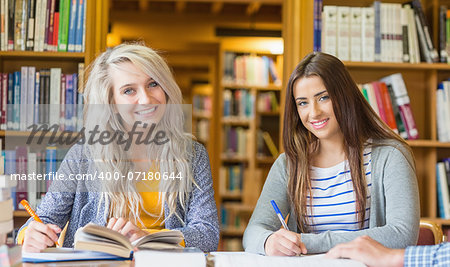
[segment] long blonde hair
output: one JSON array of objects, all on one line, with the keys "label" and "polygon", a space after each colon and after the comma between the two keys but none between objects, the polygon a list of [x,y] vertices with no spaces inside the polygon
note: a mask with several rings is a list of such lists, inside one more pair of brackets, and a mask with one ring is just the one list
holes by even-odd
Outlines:
[{"label": "long blonde hair", "polygon": [[[193,175],[190,168],[193,150],[192,145],[192,135],[183,131],[184,117],[182,106],[182,94],[167,64],[162,57],[150,48],[140,44],[121,44],[101,54],[88,68],[89,77],[86,83],[84,93],[85,101],[84,112],[86,132],[96,127],[100,131],[128,133],[113,105],[112,80],[110,74],[110,69],[126,62],[131,63],[158,83],[166,94],[167,103],[170,108],[166,108],[164,116],[158,124],[156,129],[163,129],[170,141],[163,145],[152,143],[147,146],[148,156],[158,160],[159,173],[180,173],[182,179],[169,179],[165,181],[161,180],[159,187],[159,198],[162,202],[163,208],[166,203],[170,211],[168,217],[175,215],[184,223],[176,212],[177,202],[184,209],[194,182]],[[109,217],[124,217],[133,221],[142,223],[140,217],[139,210],[145,211],[142,198],[138,192],[135,185],[136,181],[127,179],[127,174],[133,171],[133,163],[128,160],[131,153],[124,150],[122,145],[114,143],[104,145],[98,143],[88,146],[90,155],[94,160],[99,172],[120,173],[124,178],[102,181],[100,205],[105,205],[105,213],[109,212]],[[159,217],[163,216],[163,210],[160,211]]]}]

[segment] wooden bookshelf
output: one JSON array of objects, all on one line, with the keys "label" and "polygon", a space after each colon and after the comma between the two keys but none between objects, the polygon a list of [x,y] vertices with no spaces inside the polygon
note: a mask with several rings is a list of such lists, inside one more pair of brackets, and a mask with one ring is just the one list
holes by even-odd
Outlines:
[{"label": "wooden bookshelf", "polygon": [[[436,162],[445,157],[450,157],[450,143],[439,142],[437,138],[436,121],[436,91],[438,83],[450,77],[450,65],[445,63],[421,63],[417,64],[377,62],[347,62],[343,62],[357,83],[365,83],[380,79],[382,77],[398,72],[402,73],[411,101],[411,106],[419,133],[420,140],[407,140],[408,144],[412,147],[416,162],[418,185],[419,183],[421,216],[427,219],[434,221],[443,226],[450,226],[450,220],[445,220],[438,217],[437,208],[436,175]],[[291,1],[287,1],[283,16],[283,28],[285,45],[284,84],[297,63],[307,54],[313,50],[313,28],[314,0],[307,0],[298,5]],[[448,5],[448,1],[442,0],[422,0],[422,5],[431,27],[434,46],[438,48],[439,12],[440,5]],[[373,1],[366,0],[362,1],[356,1],[346,0],[342,1],[330,0],[324,0],[322,5],[334,5],[367,7],[372,5]],[[385,2],[404,3],[408,1],[389,0]],[[281,92],[284,100],[285,92]]]},{"label": "wooden bookshelf", "polygon": [[[21,66],[35,66],[37,71],[42,69],[53,68],[61,68],[62,73],[78,73],[78,63],[84,63],[85,68],[92,62],[96,55],[105,50],[106,46],[106,34],[108,26],[108,12],[105,12],[109,5],[109,1],[98,1],[88,0],[86,3],[86,14],[85,45],[84,52],[51,52],[47,51],[43,52],[25,51],[0,51],[0,73],[11,73],[15,71],[20,71]],[[13,142],[16,143],[16,139],[23,143],[23,138],[28,137],[31,132],[25,131],[7,131],[1,130],[0,136],[5,146],[5,139],[10,137],[14,138]],[[29,217],[28,213],[23,210],[17,210],[13,212],[14,220],[14,228],[20,227]],[[53,133],[51,132],[45,134],[46,137],[50,137]],[[63,132],[58,132],[56,137],[60,136]],[[83,79],[87,80],[87,74]],[[38,132],[37,136],[41,134],[43,132]]]},{"label": "wooden bookshelf", "polygon": [[29,60],[29,59],[40,58],[47,58],[68,59],[84,59],[85,55],[85,53],[75,52],[49,52],[45,51],[45,52],[23,51],[0,51],[0,57],[5,58],[25,58]]},{"label": "wooden bookshelf", "polygon": [[[236,42],[243,42],[240,49],[235,49],[234,45],[228,46],[227,42],[222,43],[220,55],[220,77],[221,82],[219,91],[220,131],[220,148],[221,157],[215,164],[215,169],[220,169],[219,176],[216,181],[219,185],[219,191],[218,207],[222,225],[221,232],[222,242],[226,243],[229,238],[232,243],[241,238],[261,191],[264,180],[263,174],[267,173],[275,159],[267,150],[267,154],[257,155],[258,139],[258,130],[267,131],[273,140],[278,151],[280,147],[279,143],[280,119],[279,105],[281,88],[280,84],[275,84],[272,76],[267,84],[255,84],[261,81],[249,82],[246,76],[242,82],[230,82],[225,76],[225,53],[231,53],[237,57],[269,57],[274,63],[274,67],[281,77],[281,73],[283,59],[282,55],[272,54],[268,51],[254,50],[252,45],[244,45],[246,40],[236,40]],[[237,128],[245,130],[245,155],[230,153],[225,148],[226,142],[235,142],[226,133],[225,128]],[[251,114],[242,115],[234,114],[224,117],[224,109],[230,99],[223,96],[231,93],[232,97],[232,102],[238,99],[237,103],[238,109],[251,109]],[[258,110],[258,98],[263,94],[272,94],[276,97],[277,106],[276,110]],[[231,174],[233,168],[237,168],[242,176],[241,187],[238,191],[233,191],[228,188],[233,182],[229,180],[234,178],[235,173]],[[247,101],[252,101],[249,105]],[[249,49],[241,49],[246,47]]]}]

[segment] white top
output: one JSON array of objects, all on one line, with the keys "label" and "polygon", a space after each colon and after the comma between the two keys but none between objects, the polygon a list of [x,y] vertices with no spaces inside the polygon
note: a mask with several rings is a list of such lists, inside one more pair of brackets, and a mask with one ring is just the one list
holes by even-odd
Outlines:
[{"label": "white top", "polygon": [[[312,214],[310,207],[310,199],[308,195],[307,199],[308,215],[312,220],[312,224],[307,224],[312,233],[318,233],[326,231],[356,231],[361,230],[359,222],[356,216],[356,197],[354,193],[353,185],[348,162],[347,160],[328,168],[311,167],[310,169],[312,192],[313,196],[312,203]],[[362,229],[369,229],[371,188],[372,184],[371,179],[371,147],[366,147],[363,153],[364,166],[368,190],[365,214],[364,225]]]}]

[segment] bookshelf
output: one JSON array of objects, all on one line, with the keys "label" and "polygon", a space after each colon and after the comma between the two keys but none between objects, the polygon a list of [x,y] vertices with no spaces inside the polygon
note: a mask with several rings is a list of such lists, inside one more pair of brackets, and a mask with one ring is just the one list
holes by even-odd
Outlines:
[{"label": "bookshelf", "polygon": [[[403,75],[411,102],[411,106],[419,133],[419,140],[407,140],[408,144],[412,147],[416,162],[418,185],[419,183],[421,216],[434,221],[445,228],[450,228],[450,220],[438,218],[437,203],[436,174],[436,162],[446,157],[450,157],[450,143],[439,142],[437,137],[436,122],[436,91],[438,83],[450,77],[450,65],[443,63],[415,63],[361,62],[354,62],[346,61],[344,63],[357,83],[364,83],[376,80],[388,75],[399,72]],[[289,9],[285,9],[283,15],[283,31],[285,35],[285,51],[284,78],[288,76],[295,66],[305,55],[313,50],[314,0],[307,1],[288,1]],[[450,1],[430,0],[423,0],[422,5],[432,30],[432,38],[434,46],[438,47],[439,6],[444,4],[449,8]],[[332,5],[366,7],[371,6],[373,1],[356,1],[346,0],[342,1],[324,0],[322,5]],[[381,1],[385,3],[406,3],[407,1]],[[287,34],[294,34],[295,38]]]},{"label": "bookshelf", "polygon": [[191,90],[192,94],[192,98],[191,102],[193,106],[192,121],[192,131],[195,137],[196,136],[198,141],[204,145],[209,152],[211,150],[210,145],[211,147],[210,137],[213,133],[211,131],[213,128],[211,124],[212,117],[213,99],[213,86],[209,83],[204,84],[194,84]]},{"label": "bookshelf", "polygon": [[[12,73],[17,71],[21,71],[21,66],[34,66],[37,71],[44,69],[55,68],[60,68],[62,74],[79,73],[79,64],[83,63],[85,67],[94,59],[97,54],[106,48],[106,35],[108,23],[108,12],[104,12],[108,9],[109,1],[100,1],[86,0],[85,27],[83,30],[85,40],[83,52],[67,52],[45,51],[40,52],[30,51],[4,51],[0,51],[0,73]],[[29,132],[22,131],[0,130],[0,137],[5,145],[5,139],[23,143]],[[16,210],[14,213],[14,228],[20,227],[29,217],[27,213],[23,210]],[[50,133],[45,136],[50,136]]]},{"label": "bookshelf", "polygon": [[[214,180],[219,184],[218,197],[218,207],[221,226],[221,242],[218,250],[242,250],[242,236],[262,188],[266,176],[272,164],[278,155],[280,135],[280,112],[281,80],[283,57],[280,53],[274,53],[262,48],[256,49],[252,42],[263,42],[265,40],[237,39],[229,41],[225,40],[221,42],[220,57],[220,70],[219,109],[220,119],[219,123],[220,141],[220,158],[214,163],[219,172],[218,178]],[[262,137],[263,132],[270,138],[276,151],[273,156]],[[247,75],[242,76],[241,69],[245,68]],[[274,71],[274,75],[270,75],[269,67]],[[241,44],[239,48],[233,45],[237,43]],[[256,66],[254,71],[248,66]]]}]

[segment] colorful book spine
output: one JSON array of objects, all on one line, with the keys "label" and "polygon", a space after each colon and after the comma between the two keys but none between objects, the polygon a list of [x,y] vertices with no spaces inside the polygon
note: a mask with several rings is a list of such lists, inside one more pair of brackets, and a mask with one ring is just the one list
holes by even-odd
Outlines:
[{"label": "colorful book spine", "polygon": [[68,47],[67,51],[70,52],[75,52],[76,33],[77,13],[78,10],[77,5],[77,0],[72,0],[71,3],[70,12],[70,16],[68,34]]},{"label": "colorful book spine", "polygon": [[410,105],[410,101],[406,87],[401,73],[397,73],[386,77],[380,80],[387,84],[391,85],[394,93],[395,99],[399,109],[401,117],[407,131],[408,137],[411,140],[418,139],[419,137],[418,131],[416,127],[414,117]]},{"label": "colorful book spine", "polygon": [[83,47],[84,26],[85,16],[85,10],[86,0],[77,0],[78,3],[77,8],[78,6],[77,15],[76,31],[75,36],[75,51],[77,52],[81,52],[84,50]]},{"label": "colorful book spine", "polygon": [[[27,166],[28,154],[28,148],[25,146],[20,146],[16,147],[16,173],[20,175],[26,175],[28,172]],[[17,203],[21,203],[19,202],[24,199],[27,200],[28,198],[27,182],[26,178],[25,180],[20,179],[17,183],[16,194],[16,199]],[[23,209],[22,205],[21,207],[20,205],[19,209]]]},{"label": "colorful book spine", "polygon": [[6,73],[2,73],[1,86],[1,109],[1,113],[0,130],[6,130],[7,128],[7,115],[8,101],[7,103],[8,95],[8,74]]},{"label": "colorful book spine", "polygon": [[58,47],[58,51],[63,52],[67,52],[68,40],[69,21],[70,17],[70,0],[60,0],[60,13],[59,26]]},{"label": "colorful book spine", "polygon": [[35,8],[36,0],[26,0],[28,1],[27,20],[28,26],[27,24],[26,44],[26,50],[31,51],[34,49],[35,41],[34,43],[35,37]]}]

